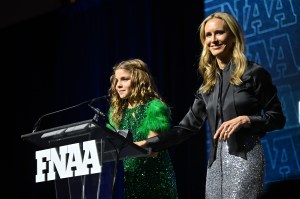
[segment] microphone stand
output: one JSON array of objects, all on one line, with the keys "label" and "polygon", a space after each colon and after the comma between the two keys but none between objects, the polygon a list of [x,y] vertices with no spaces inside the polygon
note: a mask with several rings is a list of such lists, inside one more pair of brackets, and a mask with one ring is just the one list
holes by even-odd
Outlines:
[{"label": "microphone stand", "polygon": [[[32,133],[34,133],[39,129],[41,122],[44,117],[48,116],[61,112],[71,109],[78,107],[84,104],[89,103],[90,106],[90,104],[102,99],[107,99],[110,97],[107,95],[105,95],[100,97],[94,98],[90,100],[85,101],[73,106],[69,107],[56,111],[45,114],[40,117],[39,118],[35,124],[34,125]],[[101,112],[100,109],[99,111]]]}]

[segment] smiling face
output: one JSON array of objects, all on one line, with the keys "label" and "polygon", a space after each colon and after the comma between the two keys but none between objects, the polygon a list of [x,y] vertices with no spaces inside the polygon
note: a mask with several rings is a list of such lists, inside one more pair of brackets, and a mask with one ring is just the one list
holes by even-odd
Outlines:
[{"label": "smiling face", "polygon": [[219,65],[227,64],[230,60],[232,56],[232,52],[234,44],[235,39],[228,26],[225,22],[224,20],[217,18],[213,18],[209,20],[208,20],[204,27],[205,35],[205,44],[211,53],[212,55],[216,57]]},{"label": "smiling face", "polygon": [[126,99],[130,98],[132,92],[131,83],[131,75],[129,71],[124,69],[117,69],[115,72],[116,87],[116,91],[117,91],[121,99]]}]

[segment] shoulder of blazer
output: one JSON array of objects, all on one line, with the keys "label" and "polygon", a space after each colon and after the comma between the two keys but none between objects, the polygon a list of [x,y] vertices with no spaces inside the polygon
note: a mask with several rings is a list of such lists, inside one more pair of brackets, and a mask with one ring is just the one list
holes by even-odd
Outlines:
[{"label": "shoulder of blazer", "polygon": [[258,79],[269,78],[270,76],[267,70],[262,67],[261,65],[256,63],[252,61],[248,61],[248,64],[243,75],[242,76],[242,81],[244,82],[250,80],[248,79],[253,79],[255,82],[257,78]]},{"label": "shoulder of blazer", "polygon": [[248,64],[246,68],[243,76],[252,75],[250,76],[257,75],[258,75],[262,73],[268,73],[261,65],[256,63],[252,61],[248,61]]},{"label": "shoulder of blazer", "polygon": [[242,77],[242,81],[246,80],[250,78],[254,80],[255,82],[260,81],[262,81],[269,80],[271,77],[269,72],[259,64],[256,63],[252,61],[248,61],[248,66],[247,66],[245,71]]}]

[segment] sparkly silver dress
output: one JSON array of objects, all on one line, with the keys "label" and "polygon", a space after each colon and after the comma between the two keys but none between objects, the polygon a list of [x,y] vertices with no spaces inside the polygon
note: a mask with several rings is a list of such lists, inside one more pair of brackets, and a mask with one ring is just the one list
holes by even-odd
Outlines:
[{"label": "sparkly silver dress", "polygon": [[262,147],[257,139],[253,138],[252,143],[253,141],[254,146],[247,154],[247,159],[242,158],[228,153],[228,147],[227,142],[219,141],[217,148],[216,159],[210,167],[209,166],[207,171],[206,188],[206,199],[257,199],[263,191],[264,167],[264,160]]},{"label": "sparkly silver dress", "polygon": [[[262,147],[259,136],[251,134],[244,139],[242,144],[246,152],[246,158],[244,158],[234,155],[229,154],[228,144],[227,141],[221,141],[217,140],[213,142],[216,146],[215,159],[207,169],[206,188],[206,199],[257,199],[263,191],[263,185],[265,166],[264,156]],[[226,90],[230,75],[229,67],[227,67],[222,71],[220,71],[219,84],[219,91],[217,109],[217,115],[218,127],[223,123],[223,117],[222,106],[227,94]]]}]

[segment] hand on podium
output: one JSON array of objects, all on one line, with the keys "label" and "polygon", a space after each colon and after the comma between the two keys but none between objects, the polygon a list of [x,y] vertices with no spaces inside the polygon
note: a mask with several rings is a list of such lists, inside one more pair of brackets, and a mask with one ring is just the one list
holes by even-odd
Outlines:
[{"label": "hand on podium", "polygon": [[147,156],[152,157],[154,158],[157,157],[159,152],[155,152],[151,150],[152,149],[148,147],[147,144],[146,140],[142,140],[142,141],[135,142],[133,143],[139,146],[144,148],[148,148],[149,150],[149,154],[148,152],[149,155]]}]

